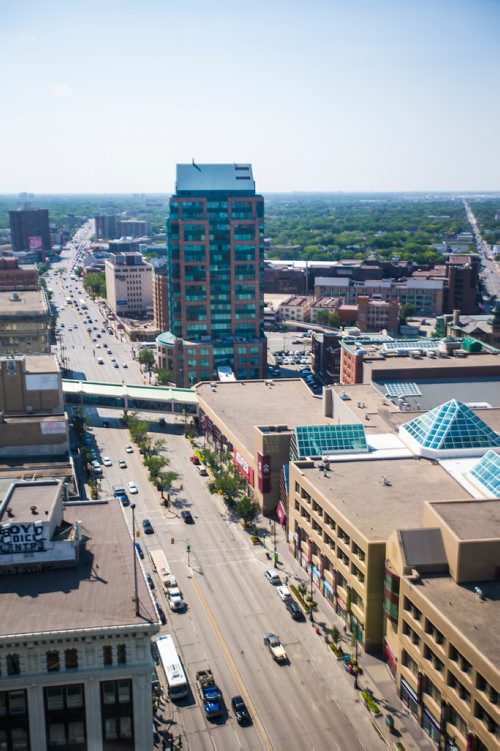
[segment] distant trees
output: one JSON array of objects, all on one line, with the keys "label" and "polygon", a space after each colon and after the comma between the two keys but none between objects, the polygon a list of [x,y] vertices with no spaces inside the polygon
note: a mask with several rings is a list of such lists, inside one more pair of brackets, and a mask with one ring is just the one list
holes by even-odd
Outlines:
[{"label": "distant trees", "polygon": [[92,298],[99,297],[103,298],[106,297],[106,289],[105,272],[92,272],[87,274],[83,281],[83,287]]},{"label": "distant trees", "polygon": [[315,311],[313,321],[319,324],[327,326],[336,327],[340,326],[340,317],[337,311],[331,311],[324,309],[319,310]]}]

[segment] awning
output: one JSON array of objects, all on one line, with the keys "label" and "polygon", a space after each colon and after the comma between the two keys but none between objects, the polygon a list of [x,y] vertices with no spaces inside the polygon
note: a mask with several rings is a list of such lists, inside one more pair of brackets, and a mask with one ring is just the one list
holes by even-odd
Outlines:
[{"label": "awning", "polygon": [[281,500],[280,500],[277,505],[276,510],[277,515],[281,525],[285,524],[286,516],[286,512]]}]

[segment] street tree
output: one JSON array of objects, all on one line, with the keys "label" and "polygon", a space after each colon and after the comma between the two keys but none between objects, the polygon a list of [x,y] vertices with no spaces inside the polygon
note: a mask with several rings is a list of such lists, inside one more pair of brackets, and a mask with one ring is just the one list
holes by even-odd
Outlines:
[{"label": "street tree", "polygon": [[239,516],[247,526],[252,524],[260,513],[260,507],[258,503],[247,496],[245,496],[236,504],[236,511]]},{"label": "street tree", "polygon": [[164,493],[169,491],[172,486],[174,481],[178,479],[179,475],[178,473],[172,470],[161,470],[158,474],[153,481],[156,487],[160,492],[163,499]]},{"label": "street tree", "polygon": [[139,363],[143,366],[148,370],[150,370],[154,367],[155,363],[155,356],[153,350],[149,349],[143,349],[139,351],[138,358]]},{"label": "street tree", "polygon": [[157,373],[157,379],[158,385],[168,385],[173,383],[174,375],[172,371],[164,368],[160,368]]}]

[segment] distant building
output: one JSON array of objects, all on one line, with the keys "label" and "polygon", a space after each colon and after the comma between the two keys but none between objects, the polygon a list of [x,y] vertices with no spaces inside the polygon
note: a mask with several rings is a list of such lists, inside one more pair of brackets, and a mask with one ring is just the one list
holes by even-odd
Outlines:
[{"label": "distant building", "polygon": [[155,326],[162,332],[169,330],[168,305],[168,277],[164,267],[154,268],[153,277],[153,310]]},{"label": "distant building", "polygon": [[342,278],[316,277],[314,287],[314,293],[316,297],[326,296],[343,298],[346,305],[356,305],[359,296],[367,296],[373,300],[377,299],[387,302],[394,301],[401,305],[412,304],[417,315],[439,315],[443,312],[445,281],[438,279],[416,279],[410,278],[398,281],[382,279],[378,280],[366,280],[360,283],[356,282],[349,278]]},{"label": "distant building", "polygon": [[134,239],[150,236],[152,231],[151,226],[151,221],[135,219],[131,218],[132,219],[117,219],[116,224],[117,237],[130,237]]},{"label": "distant building", "polygon": [[140,253],[128,252],[130,253],[113,253],[105,260],[106,292],[108,305],[115,314],[128,316],[141,315],[152,312],[153,302],[153,290],[152,265],[144,259]]},{"label": "distant building", "polygon": [[35,265],[24,266],[20,266],[18,259],[14,257],[0,257],[0,291],[11,291],[15,290],[20,291],[31,290],[33,291],[39,289],[39,278],[37,269]]},{"label": "distant building", "polygon": [[133,252],[138,253],[140,249],[140,245],[139,240],[128,237],[121,237],[121,236],[117,239],[109,241],[109,251],[112,253],[129,253]]},{"label": "distant building", "polygon": [[480,256],[471,254],[473,255],[450,255],[447,264],[447,288],[445,296],[445,312],[451,312],[457,308],[464,314],[473,314],[478,312],[480,261]]},{"label": "distant building", "polygon": [[16,460],[20,464],[26,461],[44,457],[52,461],[61,461],[69,456],[68,426],[63,397],[61,375],[55,356],[51,355],[0,357],[0,460]]},{"label": "distant building", "polygon": [[98,215],[94,217],[96,231],[95,234],[97,240],[113,240],[120,236],[117,232],[117,217],[114,215]]},{"label": "distant building", "polygon": [[158,617],[140,565],[136,561],[138,576],[134,576],[134,546],[122,506],[116,502],[65,504],[64,484],[55,478],[31,482],[15,482],[2,494],[0,502],[0,701],[1,714],[0,737],[3,748],[37,751],[58,748],[70,750],[153,749],[152,675],[151,638],[159,629]]},{"label": "distant building", "polygon": [[310,319],[310,311],[314,301],[314,298],[310,296],[294,296],[280,305],[279,312],[279,317],[281,321],[289,321],[308,322]]},{"label": "distant building", "polygon": [[49,304],[43,289],[39,288],[35,290],[24,290],[0,291],[0,354],[21,354],[44,353],[50,352],[49,331],[51,314]]},{"label": "distant building", "polygon": [[18,209],[9,212],[9,218],[12,248],[14,253],[20,253],[24,251],[48,251],[52,248],[51,243],[49,224],[49,214],[47,209]]},{"label": "distant building", "polygon": [[251,166],[247,164],[193,164],[177,164],[176,194],[170,198],[170,214],[167,225],[167,246],[169,330],[158,337],[158,366],[172,370],[177,386],[190,386],[198,381],[217,379],[220,366],[229,366],[238,378],[259,378],[265,373],[267,356],[267,341],[264,335],[263,307],[264,233],[264,202],[262,196],[256,195]]}]

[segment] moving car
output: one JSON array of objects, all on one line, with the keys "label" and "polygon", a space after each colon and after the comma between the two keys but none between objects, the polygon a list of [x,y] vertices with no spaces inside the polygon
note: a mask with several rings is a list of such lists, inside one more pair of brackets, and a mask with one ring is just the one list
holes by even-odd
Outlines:
[{"label": "moving car", "polygon": [[153,534],[154,530],[152,525],[149,519],[145,518],[142,523],[144,532],[146,534]]},{"label": "moving car", "polygon": [[141,560],[143,560],[145,556],[143,551],[142,548],[139,543],[135,543],[135,547],[138,554]]},{"label": "moving car", "polygon": [[137,486],[136,486],[135,482],[131,481],[129,481],[128,484],[129,492],[132,494],[137,494],[138,492]]},{"label": "moving car", "polygon": [[181,516],[186,524],[193,524],[194,520],[190,511],[188,510],[184,510],[181,512]]},{"label": "moving car", "polygon": [[238,695],[232,698],[231,703],[234,714],[237,721],[240,725],[248,724],[251,722],[251,718],[245,703],[242,697]]},{"label": "moving car", "polygon": [[179,611],[184,609],[184,602],[182,596],[181,590],[177,587],[170,587],[166,592],[166,596],[171,610],[175,611]]},{"label": "moving car", "polygon": [[119,462],[119,467],[122,468],[127,468],[127,464],[125,460],[124,459],[120,459]]},{"label": "moving car", "polygon": [[281,585],[280,573],[278,570],[274,569],[267,569],[264,573],[265,577],[274,585]]},{"label": "moving car", "polygon": [[109,456],[104,456],[102,459],[104,466],[108,467],[112,466],[112,461]]},{"label": "moving car", "polygon": [[284,601],[286,601],[291,598],[291,593],[290,589],[286,586],[285,585],[281,585],[276,587],[276,591],[281,599]]},{"label": "moving car", "polygon": [[264,636],[264,643],[270,652],[273,658],[277,662],[286,662],[288,659],[286,652],[283,646],[280,641],[279,636],[273,633],[270,633]]},{"label": "moving car", "polygon": [[131,445],[127,445],[125,450],[127,454],[128,453],[133,453],[133,447]]}]

